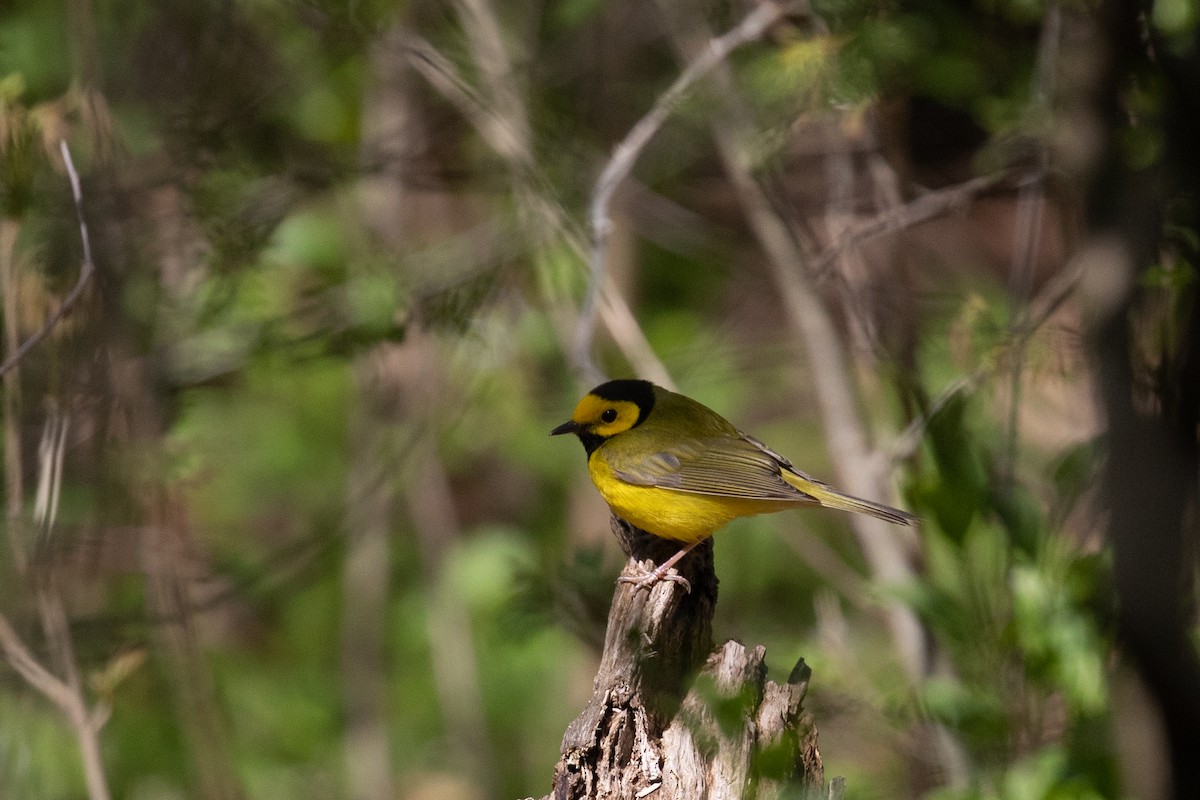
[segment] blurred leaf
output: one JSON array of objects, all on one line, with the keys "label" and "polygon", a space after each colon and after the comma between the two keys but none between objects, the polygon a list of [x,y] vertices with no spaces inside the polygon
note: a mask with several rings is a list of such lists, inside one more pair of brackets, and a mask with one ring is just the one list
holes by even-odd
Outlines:
[{"label": "blurred leaf", "polygon": [[921,707],[928,717],[979,740],[991,742],[1002,741],[1007,731],[1007,719],[1001,698],[992,691],[982,686],[967,686],[951,679],[935,677],[925,682],[921,692]]},{"label": "blurred leaf", "polygon": [[552,4],[552,19],[556,24],[565,28],[575,28],[591,18],[596,16],[603,6],[601,0],[559,0]]},{"label": "blurred leaf", "polygon": [[924,506],[931,508],[941,530],[953,540],[961,540],[974,517],[985,509],[985,499],[989,495],[990,480],[975,444],[975,439],[967,429],[968,398],[956,394],[928,423],[927,438],[937,471],[936,478],[921,481],[914,490]]},{"label": "blurred leaf", "polygon": [[473,531],[451,554],[446,565],[447,590],[462,598],[470,608],[494,613],[506,607],[516,591],[516,576],[519,570],[529,567],[532,556],[528,544],[516,530],[496,525]]},{"label": "blurred leaf", "polygon": [[[1180,291],[1192,285],[1196,279],[1196,270],[1194,265],[1182,260],[1171,261],[1153,264],[1139,274],[1139,283],[1145,287]],[[1195,237],[1195,232],[1187,232],[1187,236]],[[1191,246],[1195,247],[1197,242],[1190,242]]]},{"label": "blurred leaf", "polygon": [[1200,10],[1194,0],[1157,0],[1153,3],[1150,19],[1154,27],[1167,36],[1181,53],[1186,53],[1190,46],[1189,40],[1200,19]]},{"label": "blurred leaf", "polygon": [[997,515],[1014,546],[1020,553],[1031,554],[1037,551],[1045,529],[1045,519],[1041,508],[1033,494],[1025,486],[1015,483],[995,486],[991,498]]},{"label": "blurred leaf", "polygon": [[1107,703],[1107,684],[1103,649],[1097,639],[1092,622],[1070,603],[1070,599],[1059,582],[1050,582],[1044,573],[1031,567],[1016,567],[1013,572],[1014,625],[1019,643],[1033,670],[1045,671],[1049,684],[1060,687],[1068,700],[1081,714],[1097,715]]},{"label": "blurred leaf", "polygon": [[147,651],[142,647],[118,653],[107,663],[101,671],[91,673],[88,677],[89,685],[93,691],[111,703],[112,697],[118,686],[143,666],[147,659]]},{"label": "blurred leaf", "polygon": [[315,210],[308,210],[295,213],[283,220],[274,233],[272,245],[267,257],[282,264],[300,268],[312,269],[332,281],[340,279],[345,267],[347,255],[347,243],[342,222],[328,213]]}]

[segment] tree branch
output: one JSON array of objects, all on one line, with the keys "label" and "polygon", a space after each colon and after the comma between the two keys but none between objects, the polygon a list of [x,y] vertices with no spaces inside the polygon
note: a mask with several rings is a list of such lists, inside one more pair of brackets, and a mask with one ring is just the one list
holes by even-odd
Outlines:
[{"label": "tree branch", "polygon": [[0,366],[0,375],[7,373],[17,365],[23,356],[44,339],[78,301],[95,271],[87,225],[83,212],[81,186],[65,139],[60,141],[60,148],[71,185],[83,249],[83,263],[76,283],[55,312],[44,322],[41,328],[22,343]]},{"label": "tree branch", "polygon": [[589,260],[590,277],[575,335],[573,350],[574,359],[591,379],[601,375],[592,355],[592,344],[600,295],[606,282],[607,245],[612,226],[609,209],[616,190],[632,171],[642,151],[694,84],[727,58],[734,50],[761,37],[765,30],[784,16],[784,8],[775,2],[764,2],[747,15],[738,25],[724,34],[711,40],[688,64],[668,89],[659,95],[651,109],[633,126],[618,145],[595,183],[590,208],[592,244]]},{"label": "tree branch", "polygon": [[882,214],[870,218],[850,227],[829,247],[813,259],[810,274],[817,280],[827,277],[839,258],[848,251],[875,237],[899,231],[965,206],[976,196],[1004,182],[1009,176],[1003,173],[970,179],[960,184],[931,192]]},{"label": "tree branch", "polygon": [[[35,591],[35,602],[52,664],[63,677],[59,678],[34,658],[4,616],[0,614],[0,643],[10,664],[32,686],[57,705],[69,722],[79,745],[89,799],[107,800],[111,797],[105,775],[98,734],[107,717],[105,708],[90,709],[83,688],[63,600],[52,570],[43,577]],[[22,466],[19,431],[19,405],[13,401],[20,393],[20,373],[15,369],[23,355],[44,338],[77,301],[94,270],[88,233],[83,215],[81,186],[65,140],[59,143],[71,183],[83,246],[84,262],[77,284],[38,332],[14,349],[0,369],[5,385],[6,475],[7,512],[10,530],[20,531],[24,526],[24,498],[20,478]],[[48,536],[57,513],[67,423],[53,412],[45,424],[35,515],[41,533]],[[16,342],[13,296],[16,283],[9,241],[5,241],[5,308],[10,317],[6,321],[6,345],[10,347]],[[21,573],[28,567],[20,536],[12,535],[10,543]]]},{"label": "tree branch", "polygon": [[23,679],[62,710],[67,712],[71,705],[71,692],[67,685],[43,667],[26,647],[3,613],[0,613],[0,643],[10,664]]},{"label": "tree branch", "polygon": [[[1009,290],[1015,297],[1023,299],[1029,295],[1033,284],[1034,267],[1043,237],[1045,198],[1044,181],[1050,167],[1049,148],[1039,141],[1036,166],[1021,183],[1018,195]],[[1061,9],[1053,2],[1045,7],[1031,94],[1031,107],[1034,112],[1043,114],[1049,111],[1056,77],[1061,29]],[[1003,468],[1005,477],[1010,481],[1015,474],[1019,450],[1020,402],[1028,336],[1018,336],[1014,342],[1009,392],[1009,410],[1007,443]],[[1014,329],[1020,326],[1019,311],[1010,323]]]},{"label": "tree branch", "polygon": [[[930,421],[958,395],[972,392],[994,375],[1003,358],[996,359],[953,381],[929,402],[921,415],[913,419],[905,429],[896,436],[889,445],[881,449],[882,456],[889,460],[895,465],[911,456],[920,445]],[[1041,288],[1038,293],[1020,313],[1011,331],[1008,345],[1009,349],[1020,347],[1048,321],[1077,288],[1084,273],[1084,260],[1078,259],[1067,269],[1059,272]]]},{"label": "tree branch", "polygon": [[[484,141],[508,163],[513,182],[514,193],[532,239],[539,241],[546,237],[529,223],[536,222],[553,236],[561,239],[575,256],[586,263],[590,258],[587,237],[554,197],[548,181],[537,166],[530,143],[510,135],[511,131],[527,131],[529,126],[516,122],[506,122],[507,117],[496,105],[488,105],[477,90],[465,80],[451,61],[420,37],[410,33],[403,36],[403,44],[413,67],[474,126]],[[668,371],[654,352],[625,300],[608,281],[601,288],[603,301],[599,305],[599,315],[623,354],[634,366],[638,374],[669,388],[673,387]],[[506,115],[521,118],[526,116],[518,96]],[[596,374],[585,365],[576,363],[576,369],[583,376]],[[574,356],[573,348],[564,343],[568,356]],[[463,23],[468,26],[471,15],[466,15]]]}]

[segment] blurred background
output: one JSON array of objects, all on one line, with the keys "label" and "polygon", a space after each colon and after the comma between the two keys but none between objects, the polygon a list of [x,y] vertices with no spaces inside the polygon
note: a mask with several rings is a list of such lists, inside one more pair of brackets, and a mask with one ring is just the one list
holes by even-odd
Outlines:
[{"label": "blurred background", "polygon": [[[1162,795],[1166,761],[1144,688],[1114,651],[1102,509],[1097,501],[1103,419],[1087,337],[1089,302],[1074,255],[1084,238],[1086,179],[1100,137],[1079,112],[1104,58],[1094,5],[1018,0],[876,2],[832,0],[780,7],[742,2],[327,0],[13,0],[0,6],[0,289],[4,327],[3,410],[5,525],[0,570],[0,798],[64,798],[509,798],[548,793],[563,731],[589,697],[613,581],[623,562],[577,444],[546,436],[601,375],[649,377],[703,401],[819,478],[923,517],[915,533],[819,511],[741,520],[717,536],[717,638],[766,645],[773,679],[783,679],[801,656],[815,671],[808,696],[828,774],[847,777],[849,798],[1088,798]],[[1142,275],[1130,351],[1140,407],[1151,412],[1187,321],[1195,223],[1173,226],[1156,265]],[[1162,160],[1161,94],[1150,79],[1126,86],[1120,153],[1135,168]],[[1184,48],[1198,21],[1194,2],[1155,1],[1142,18],[1146,38]],[[670,89],[724,32],[731,51]],[[87,234],[81,235],[63,141],[78,173]],[[640,119],[647,137],[611,159]]]}]

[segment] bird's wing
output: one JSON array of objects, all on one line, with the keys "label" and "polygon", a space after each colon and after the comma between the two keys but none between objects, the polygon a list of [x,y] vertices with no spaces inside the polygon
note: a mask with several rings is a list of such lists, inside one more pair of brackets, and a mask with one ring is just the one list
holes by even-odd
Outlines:
[{"label": "bird's wing", "polygon": [[791,501],[816,500],[780,478],[782,469],[792,469],[791,463],[749,436],[720,436],[677,443],[648,456],[628,457],[612,456],[607,459],[618,478],[632,484],[657,487],[700,494],[751,499]]}]

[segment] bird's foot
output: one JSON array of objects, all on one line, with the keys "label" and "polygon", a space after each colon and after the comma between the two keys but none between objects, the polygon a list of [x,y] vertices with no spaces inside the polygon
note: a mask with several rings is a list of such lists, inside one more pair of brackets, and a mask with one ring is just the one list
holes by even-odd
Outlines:
[{"label": "bird's foot", "polygon": [[665,563],[655,569],[646,571],[639,576],[623,575],[617,578],[617,583],[629,583],[636,589],[645,588],[649,589],[659,582],[664,580],[676,583],[682,586],[686,593],[690,594],[691,590],[690,582],[675,570],[670,563]]}]

